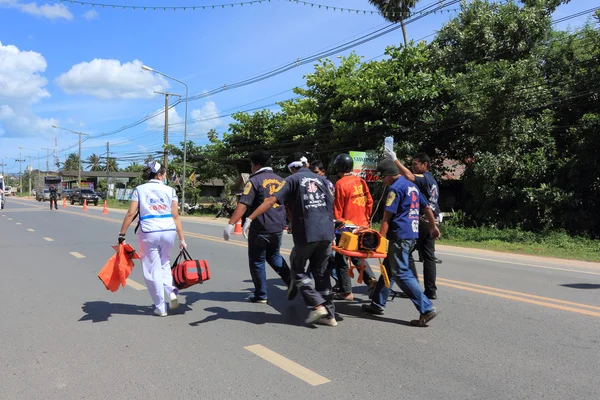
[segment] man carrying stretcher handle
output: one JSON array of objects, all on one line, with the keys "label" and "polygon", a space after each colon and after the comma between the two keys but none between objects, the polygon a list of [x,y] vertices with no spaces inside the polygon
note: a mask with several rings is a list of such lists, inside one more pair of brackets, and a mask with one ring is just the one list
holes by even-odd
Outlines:
[{"label": "man carrying stretcher handle", "polygon": [[401,175],[399,170],[392,160],[385,159],[378,164],[377,171],[385,184],[389,186],[386,199],[384,214],[380,230],[380,234],[389,240],[388,257],[383,261],[390,280],[390,288],[385,287],[383,276],[381,276],[374,290],[371,303],[362,305],[363,310],[372,314],[379,315],[383,314],[392,285],[396,282],[405,294],[410,298],[420,314],[419,319],[411,321],[413,325],[423,327],[437,315],[437,310],[423,293],[416,277],[409,267],[409,253],[413,246],[414,240],[418,238],[419,230],[420,209],[423,211],[429,222],[429,229],[432,238],[437,239],[440,235],[431,209],[426,199],[419,191],[418,187]]},{"label": "man carrying stretcher handle", "polygon": [[[307,167],[309,161],[298,152],[287,160],[288,168],[292,174],[284,180],[271,197],[266,198],[262,205],[257,208],[246,220],[243,229],[244,236],[248,237],[252,221],[264,213],[276,204],[289,204],[291,211],[294,246],[290,258],[291,269],[293,282],[298,288],[307,306],[311,310],[306,321],[309,324],[318,323],[330,326],[336,326],[330,277],[328,267],[332,252],[331,243],[334,236],[333,211],[333,187],[322,177],[312,172]],[[314,278],[314,286],[306,270],[306,262],[309,262],[309,272]]]}]

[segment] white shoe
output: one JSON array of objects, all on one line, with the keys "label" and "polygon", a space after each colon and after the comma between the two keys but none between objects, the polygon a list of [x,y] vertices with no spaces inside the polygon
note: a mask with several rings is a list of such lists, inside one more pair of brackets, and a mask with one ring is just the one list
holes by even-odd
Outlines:
[{"label": "white shoe", "polygon": [[323,306],[320,307],[312,310],[309,314],[308,318],[306,319],[306,323],[308,324],[312,324],[318,321],[327,315],[328,315],[326,308]]},{"label": "white shoe", "polygon": [[166,312],[162,312],[158,309],[156,309],[158,308],[154,309],[154,314],[157,316],[162,317],[166,317],[167,315],[167,313]]},{"label": "white shoe", "polygon": [[179,304],[177,296],[174,292],[171,292],[170,297],[170,307],[171,309],[175,309],[178,308]]},{"label": "white shoe", "polygon": [[334,327],[338,325],[338,324],[335,318],[322,318],[315,323],[318,324]]}]

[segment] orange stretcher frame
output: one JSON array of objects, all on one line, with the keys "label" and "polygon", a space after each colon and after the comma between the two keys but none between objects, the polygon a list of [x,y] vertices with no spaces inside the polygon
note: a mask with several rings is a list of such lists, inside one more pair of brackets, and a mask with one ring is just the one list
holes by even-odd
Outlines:
[{"label": "orange stretcher frame", "polygon": [[[383,265],[382,260],[387,257],[387,253],[367,252],[355,251],[347,250],[337,246],[332,246],[332,250],[344,256],[348,257],[348,263],[349,267],[348,274],[351,278],[354,278],[354,274],[353,269],[355,268],[359,270],[358,283],[363,283],[363,278],[365,266],[365,260],[368,258],[378,258],[380,266],[381,274],[383,276],[384,282],[386,288],[390,288],[390,282],[388,274],[386,269]],[[351,259],[352,257],[360,258],[362,262],[361,266],[356,266],[352,264]]]}]

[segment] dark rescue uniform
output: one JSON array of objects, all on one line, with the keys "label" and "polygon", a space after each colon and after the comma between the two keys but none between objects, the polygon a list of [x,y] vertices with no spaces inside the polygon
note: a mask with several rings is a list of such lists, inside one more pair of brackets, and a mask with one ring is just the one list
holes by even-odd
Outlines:
[{"label": "dark rescue uniform", "polygon": [[[288,205],[291,211],[292,219],[294,246],[290,258],[291,266],[294,282],[299,289],[307,306],[313,308],[323,304],[327,309],[329,318],[335,318],[332,297],[330,275],[328,270],[331,253],[331,243],[334,237],[333,208],[333,186],[325,178],[313,173],[306,168],[300,168],[298,172],[286,178],[280,187],[273,194],[280,204]],[[310,279],[308,271],[314,278],[314,288]],[[309,262],[309,270],[306,271],[306,262]]]},{"label": "dark rescue uniform", "polygon": [[[266,261],[282,279],[285,284],[289,285],[291,281],[290,269],[280,253],[282,238],[282,232],[285,228],[286,220],[285,206],[276,205],[252,221],[248,237],[248,254],[250,271],[255,288],[254,295],[255,299],[260,300],[267,299],[267,293],[265,263]],[[251,175],[245,186],[239,202],[248,206],[246,216],[250,215],[269,197],[281,186],[283,179],[268,168],[264,168]]]}]

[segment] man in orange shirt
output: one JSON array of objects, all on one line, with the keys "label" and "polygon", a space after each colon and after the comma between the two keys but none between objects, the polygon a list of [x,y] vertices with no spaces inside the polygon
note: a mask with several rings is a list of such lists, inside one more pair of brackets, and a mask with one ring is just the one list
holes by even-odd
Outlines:
[{"label": "man in orange shirt", "polygon": [[[366,182],[363,179],[352,174],[353,166],[353,159],[347,154],[339,154],[334,161],[334,166],[339,178],[335,185],[334,215],[335,221],[350,223],[359,227],[370,227],[370,219],[373,207],[373,200]],[[349,265],[343,255],[335,253],[335,265],[336,271],[339,281],[339,292],[334,295],[334,299],[341,300],[353,300],[352,287],[352,282],[348,274]],[[377,281],[370,266],[365,260],[364,282],[372,289]],[[351,260],[354,265],[361,265],[363,261],[357,257]],[[339,236],[337,240],[339,243]]]}]

